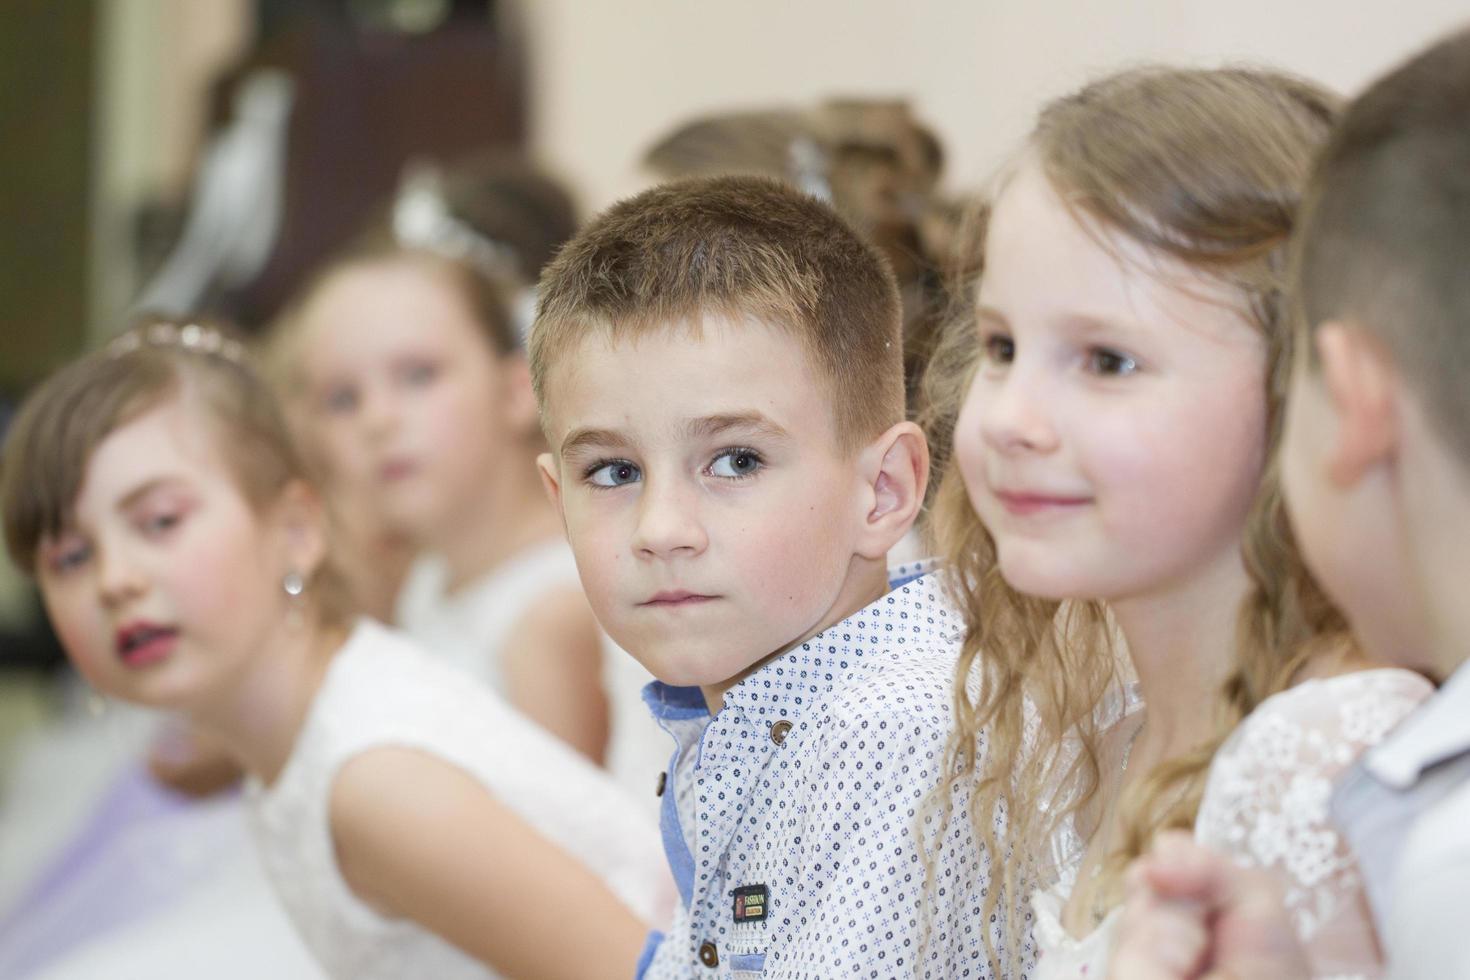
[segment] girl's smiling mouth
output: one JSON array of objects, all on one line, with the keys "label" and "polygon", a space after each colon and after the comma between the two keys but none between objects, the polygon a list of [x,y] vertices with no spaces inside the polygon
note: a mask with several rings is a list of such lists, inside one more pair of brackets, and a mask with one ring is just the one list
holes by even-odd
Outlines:
[{"label": "girl's smiling mouth", "polygon": [[1091,503],[1092,498],[1023,491],[1002,491],[996,490],[994,496],[1010,514],[1021,516],[1069,511]]}]

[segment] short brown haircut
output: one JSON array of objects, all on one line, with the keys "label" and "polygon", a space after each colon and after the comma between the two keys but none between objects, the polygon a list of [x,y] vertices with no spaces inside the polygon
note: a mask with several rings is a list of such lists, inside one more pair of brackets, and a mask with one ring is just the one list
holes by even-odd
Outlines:
[{"label": "short brown haircut", "polygon": [[839,445],[850,450],[905,417],[900,302],[894,279],[884,259],[825,204],[778,181],[760,177],[726,176],[678,181],[657,187],[614,205],[575,237],[549,266],[541,280],[538,313],[529,344],[533,383],[545,417],[548,376],[553,366],[593,330],[617,339],[682,324],[696,331],[703,315],[754,319],[792,334],[807,352],[817,374],[828,385]]},{"label": "short brown haircut", "polygon": [[1295,245],[1296,291],[1302,323],[1309,329],[1329,321],[1348,322],[1379,337],[1422,401],[1432,423],[1465,464],[1470,465],[1470,237],[1470,30],[1463,30],[1439,42],[1379,80],[1352,103],[1317,166],[1307,197],[1302,230]]}]

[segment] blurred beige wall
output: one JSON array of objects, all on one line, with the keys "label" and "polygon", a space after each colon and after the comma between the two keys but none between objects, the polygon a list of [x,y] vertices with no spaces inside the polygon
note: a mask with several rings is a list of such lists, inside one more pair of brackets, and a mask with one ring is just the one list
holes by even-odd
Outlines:
[{"label": "blurred beige wall", "polygon": [[1206,65],[1243,60],[1272,63],[1350,92],[1437,34],[1470,20],[1470,7],[1461,0],[1402,0],[1396,4],[1359,0],[924,0],[903,3],[882,0],[526,0],[521,5],[532,49],[535,146],[542,158],[581,190],[585,205],[599,208],[645,183],[635,164],[644,147],[673,123],[708,109],[805,100],[832,94],[905,94],[942,135],[950,151],[950,186],[975,186],[1024,135],[1039,103],[1123,62],[1162,59]]},{"label": "blurred beige wall", "polygon": [[206,123],[205,93],[218,72],[243,53],[250,40],[249,0],[98,0],[97,166],[93,177],[90,332],[95,341],[111,332],[139,286],[131,261],[134,208],[141,198],[181,196],[188,187]]},{"label": "blurred beige wall", "polygon": [[[1110,0],[718,0],[504,0],[515,3],[530,52],[533,152],[574,185],[587,209],[599,208],[647,184],[636,163],[646,146],[676,123],[708,110],[799,102],[835,95],[903,95],[941,134],[949,151],[948,182],[952,189],[979,187],[1001,159],[1022,139],[1039,104],[1102,71],[1129,62],[1160,59],[1204,65],[1241,60],[1277,64],[1350,92],[1439,33],[1470,20],[1464,0],[1406,0],[1394,5],[1356,0]],[[182,192],[198,152],[205,85],[249,43],[249,0],[99,0],[99,161],[94,193],[93,337],[110,327],[139,284],[128,262],[128,208],[146,193]]]}]

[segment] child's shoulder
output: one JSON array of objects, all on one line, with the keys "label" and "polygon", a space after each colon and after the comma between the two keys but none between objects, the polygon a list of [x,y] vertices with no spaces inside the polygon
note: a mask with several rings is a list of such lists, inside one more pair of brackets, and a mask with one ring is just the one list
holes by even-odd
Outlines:
[{"label": "child's shoulder", "polygon": [[378,744],[412,744],[448,758],[484,755],[487,739],[523,742],[533,737],[529,730],[534,728],[482,685],[429,652],[407,635],[370,620],[361,620],[335,656],[310,712],[307,729],[315,729],[329,757],[344,757]]},{"label": "child's shoulder", "polygon": [[1305,681],[1264,700],[1235,730],[1220,749],[1211,768],[1211,782],[1222,784],[1235,781],[1245,788],[1277,774],[1313,774],[1332,779],[1366,751],[1379,743],[1433,691],[1432,685],[1420,675],[1406,670],[1390,668],[1358,671]]},{"label": "child's shoulder", "polygon": [[1379,741],[1433,691],[1433,685],[1421,675],[1398,667],[1355,671],[1303,681],[1264,700],[1241,724],[1238,733],[1246,737],[1286,726],[1303,729],[1336,731],[1351,741],[1372,745]]},{"label": "child's shoulder", "polygon": [[931,573],[901,583],[858,616],[841,625],[844,640],[866,643],[869,649],[817,706],[820,716],[829,724],[850,726],[925,725],[942,739],[947,732],[953,696],[954,676],[963,636],[963,620],[947,595],[941,573]]}]

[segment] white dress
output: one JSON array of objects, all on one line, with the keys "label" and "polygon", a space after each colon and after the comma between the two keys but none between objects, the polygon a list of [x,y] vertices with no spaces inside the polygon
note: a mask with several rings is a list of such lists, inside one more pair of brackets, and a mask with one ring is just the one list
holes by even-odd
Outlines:
[{"label": "white dress", "polygon": [[386,918],[353,895],[337,867],[329,823],[329,799],[334,780],[344,763],[370,749],[389,746],[413,748],[447,761],[471,775],[542,834],[593,870],[630,908],[650,923],[661,924],[668,901],[668,875],[657,830],[603,772],[479,686],[465,684],[461,673],[432,658],[406,637],[365,619],[335,655],[286,764],[271,787],[247,781],[251,825],[268,875],[309,947],[333,977],[355,980],[432,977],[438,980],[495,976],[485,967],[412,921]]},{"label": "white dress", "polygon": [[[1283,881],[1287,909],[1308,952],[1314,977],[1353,980],[1382,977],[1383,963],[1353,852],[1329,818],[1332,785],[1365,751],[1377,744],[1433,690],[1419,674],[1397,669],[1378,669],[1307,681],[1265,700],[1222,745],[1211,765],[1195,826],[1195,839],[1245,866],[1272,869]],[[1115,908],[1094,931],[1074,938],[1062,927],[1060,916],[1073,882],[1034,896],[1035,934],[1040,955],[1035,980],[1067,980],[1104,977],[1120,913]]]},{"label": "white dress", "polygon": [[[452,592],[448,588],[449,573],[445,561],[436,555],[421,556],[410,568],[396,603],[395,622],[428,650],[486,683],[494,692],[505,694],[505,681],[500,664],[500,652],[532,605],[551,591],[582,588],[572,553],[565,540],[557,539],[528,547],[479,579]],[[669,761],[668,739],[642,703],[641,691],[653,678],[633,657],[604,637],[602,679],[610,710],[610,729],[605,768],[639,801],[652,821],[657,818],[656,780]]]},{"label": "white dress", "polygon": [[[1054,885],[1032,893],[1033,937],[1037,958],[1031,980],[1057,980],[1061,978],[1100,978],[1105,975],[1113,928],[1121,910],[1114,909],[1095,930],[1082,937],[1072,937],[1062,924],[1063,910],[1073,890],[1087,842],[1077,833],[1073,816],[1069,815],[1058,826],[1052,838],[1051,862],[1059,878]],[[1132,717],[1144,707],[1135,683],[1109,693],[1097,714],[1098,731],[1106,732]]]}]

